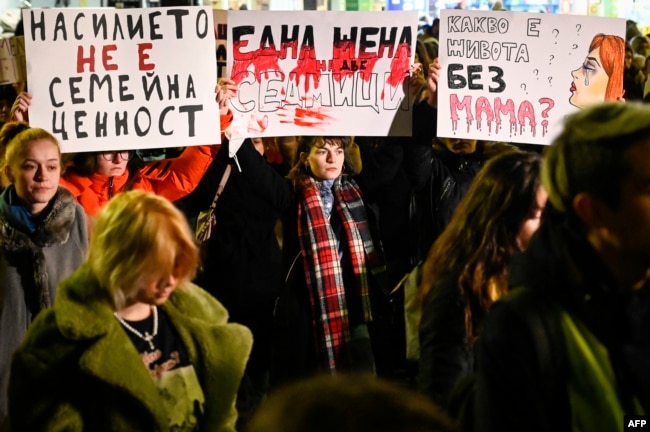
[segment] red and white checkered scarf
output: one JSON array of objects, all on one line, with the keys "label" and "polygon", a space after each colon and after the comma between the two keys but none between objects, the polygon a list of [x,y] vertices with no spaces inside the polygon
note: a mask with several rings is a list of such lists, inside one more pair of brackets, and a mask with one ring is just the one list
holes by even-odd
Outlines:
[{"label": "red and white checkered scarf", "polygon": [[[309,180],[314,187],[308,187],[298,208],[298,233],[311,304],[316,342],[325,370],[332,372],[348,364],[346,345],[350,340],[349,316],[344,285],[342,265],[339,258],[338,241],[333,230],[323,212],[323,206],[320,194],[313,181]],[[368,274],[368,267],[377,260],[362,197],[357,185],[351,178],[338,177],[333,184],[334,206],[332,211],[337,213],[342,223],[345,239],[341,239],[340,248],[347,248],[353,272],[354,289],[348,291],[356,293],[360,296],[365,322],[372,320],[369,295]]]}]

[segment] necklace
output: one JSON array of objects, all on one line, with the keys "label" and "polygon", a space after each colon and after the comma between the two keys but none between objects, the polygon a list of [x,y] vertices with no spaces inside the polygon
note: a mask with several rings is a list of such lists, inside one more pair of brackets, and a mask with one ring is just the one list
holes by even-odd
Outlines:
[{"label": "necklace", "polygon": [[114,315],[119,322],[128,330],[140,338],[146,341],[149,345],[151,350],[154,350],[153,338],[157,335],[158,329],[158,318],[157,307],[152,305],[153,317],[153,328],[152,333],[145,332],[144,335],[129,324],[114,311]]}]

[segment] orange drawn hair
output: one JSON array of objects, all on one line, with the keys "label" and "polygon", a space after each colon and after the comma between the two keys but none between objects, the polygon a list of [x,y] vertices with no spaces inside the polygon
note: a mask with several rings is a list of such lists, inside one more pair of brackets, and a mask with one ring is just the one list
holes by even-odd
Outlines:
[{"label": "orange drawn hair", "polygon": [[602,66],[609,78],[606,89],[605,98],[606,101],[614,101],[623,96],[623,79],[624,71],[625,43],[624,39],[618,36],[613,35],[597,34],[592,40],[589,50],[590,52],[597,48],[600,48],[600,57]]}]

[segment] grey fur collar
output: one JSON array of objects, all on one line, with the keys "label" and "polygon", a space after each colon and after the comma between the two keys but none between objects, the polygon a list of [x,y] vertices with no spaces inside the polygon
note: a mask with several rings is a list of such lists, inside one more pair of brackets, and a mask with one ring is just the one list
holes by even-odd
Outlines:
[{"label": "grey fur collar", "polygon": [[70,234],[70,230],[75,220],[75,199],[67,189],[59,187],[50,205],[44,218],[38,225],[35,232],[29,235],[16,226],[8,210],[8,204],[7,196],[12,189],[5,190],[0,197],[0,247],[8,251],[25,249],[30,242],[37,246],[43,247],[66,242]]},{"label": "grey fur collar", "polygon": [[22,254],[26,260],[31,260],[33,268],[33,281],[34,285],[30,287],[27,281],[24,286],[25,290],[34,289],[34,297],[38,303],[31,306],[34,314],[52,304],[48,288],[48,276],[46,270],[42,248],[56,244],[66,243],[69,238],[71,229],[75,221],[75,211],[76,205],[75,200],[71,193],[64,188],[59,187],[52,201],[46,210],[47,214],[38,225],[35,232],[31,235],[20,229],[8,209],[8,195],[11,191],[11,186],[0,195],[0,250],[8,254]]}]

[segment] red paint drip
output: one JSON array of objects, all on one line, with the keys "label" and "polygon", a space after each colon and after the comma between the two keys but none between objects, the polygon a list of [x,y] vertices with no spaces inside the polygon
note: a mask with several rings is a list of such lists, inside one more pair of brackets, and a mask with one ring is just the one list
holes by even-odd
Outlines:
[{"label": "red paint drip", "polygon": [[304,84],[305,94],[310,89],[310,78],[314,83],[314,88],[318,88],[319,81],[321,76],[321,71],[324,66],[324,62],[320,62],[316,59],[315,52],[313,47],[301,47],[300,56],[294,69],[290,73],[289,77],[298,85],[301,77],[304,77]]},{"label": "red paint drip", "polygon": [[[259,49],[239,56],[235,54],[231,74],[232,78],[238,85],[245,76],[247,71],[252,67],[257,81],[261,81],[262,73],[267,80],[270,72],[274,72],[277,77],[278,73],[283,79],[283,73],[279,65],[280,52],[272,47]],[[234,52],[237,53],[248,43],[237,42],[234,46]]]},{"label": "red paint drip", "polygon": [[330,62],[330,69],[333,75],[335,81],[340,82],[345,77],[350,77],[355,73],[348,66],[350,65],[353,59],[355,59],[354,55],[356,51],[356,45],[351,41],[340,41],[333,46],[333,57]]},{"label": "red paint drip", "polygon": [[396,87],[402,84],[403,80],[408,76],[410,69],[410,48],[407,44],[403,43],[398,46],[396,53],[391,62],[391,67],[390,65],[391,72],[387,81],[387,83],[393,87]]},{"label": "red paint drip", "polygon": [[356,47],[354,43],[348,40],[337,42],[333,48],[333,57],[329,64],[329,68],[332,73],[333,77],[336,82],[340,82],[345,77],[352,77],[356,72],[365,81],[370,81],[374,68],[379,58],[376,54],[370,54],[366,53],[363,57],[356,57]]}]

